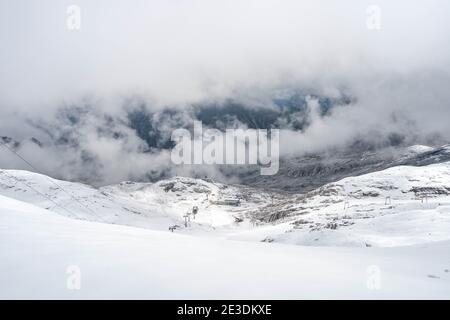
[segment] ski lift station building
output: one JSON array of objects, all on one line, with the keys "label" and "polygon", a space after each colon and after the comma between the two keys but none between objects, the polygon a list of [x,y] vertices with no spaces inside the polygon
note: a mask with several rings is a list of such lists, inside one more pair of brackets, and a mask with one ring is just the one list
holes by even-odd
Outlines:
[{"label": "ski lift station building", "polygon": [[236,206],[238,206],[240,205],[240,201],[239,199],[231,198],[226,198],[224,199],[211,200],[210,202],[213,204],[220,205]]}]

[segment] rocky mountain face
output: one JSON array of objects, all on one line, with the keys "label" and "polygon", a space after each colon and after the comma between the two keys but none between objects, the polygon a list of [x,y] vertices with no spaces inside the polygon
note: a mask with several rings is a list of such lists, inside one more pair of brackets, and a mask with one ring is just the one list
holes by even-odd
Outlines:
[{"label": "rocky mountain face", "polygon": [[440,146],[435,148],[420,146],[388,148],[371,150],[372,151],[357,151],[351,150],[331,152],[286,159],[281,159],[279,172],[273,176],[261,176],[258,170],[254,169],[253,171],[241,172],[239,176],[241,183],[252,186],[269,189],[285,191],[291,193],[304,193],[315,189],[328,183],[342,179],[349,176],[356,176],[386,169],[392,167],[401,165],[418,166],[423,166],[435,163],[450,161],[450,145]]},{"label": "rocky mountain face", "polygon": [[29,142],[34,144],[40,147],[44,146],[43,145],[39,140],[33,137],[32,137],[29,139],[22,141],[18,141],[12,138],[13,137],[4,136],[0,136],[0,142],[13,149],[17,149],[25,142]]}]

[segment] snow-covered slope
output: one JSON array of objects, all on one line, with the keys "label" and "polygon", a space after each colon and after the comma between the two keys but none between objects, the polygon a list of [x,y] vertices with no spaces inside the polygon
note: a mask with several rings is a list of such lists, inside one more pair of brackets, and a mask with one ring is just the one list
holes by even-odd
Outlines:
[{"label": "snow-covered slope", "polygon": [[[198,213],[195,217],[191,217],[191,223],[216,227],[226,226],[237,227],[244,227],[248,225],[246,213],[250,210],[267,205],[270,201],[270,193],[243,186],[221,184],[208,179],[205,180],[182,177],[175,177],[167,180],[163,180],[153,184],[143,183],[125,182],[117,185],[101,188],[102,192],[127,199],[131,199],[137,203],[157,203],[168,215],[182,219],[185,212],[191,212],[194,206],[198,207]],[[227,205],[226,200],[232,203],[240,201],[238,205]]]},{"label": "snow-covered slope", "polygon": [[450,298],[450,242],[444,242],[431,245],[400,248],[319,248],[239,242],[216,239],[206,239],[174,233],[70,219],[27,203],[0,195],[0,298],[66,299],[85,298],[167,298],[182,299],[213,298],[251,299],[310,298],[365,298],[369,299],[410,298]]},{"label": "snow-covered slope", "polygon": [[158,205],[153,203],[145,204],[118,197],[86,185],[53,179],[47,176],[26,171],[14,170],[0,170],[0,194],[39,206],[62,215],[77,219],[127,225],[131,225],[157,229],[167,229],[167,224],[176,223],[176,219],[167,215]]},{"label": "snow-covered slope", "polygon": [[[450,240],[450,162],[420,167],[400,166],[356,177],[349,177],[334,183],[328,184],[307,194],[293,197],[258,210],[254,214],[265,226],[256,232],[251,231],[232,236],[241,239],[265,239],[269,241],[275,241],[307,245],[350,246],[399,246],[445,240]],[[275,226],[267,226],[267,222],[272,222]]]},{"label": "snow-covered slope", "polygon": [[[0,298],[248,298],[450,298],[450,161],[419,167],[401,166],[337,181],[302,195],[277,194],[239,185],[226,185],[209,180],[177,177],[151,184],[128,182],[97,189],[83,184],[62,181],[26,171],[0,170]],[[81,270],[81,290],[71,290],[66,287],[71,266]],[[185,226],[185,213],[198,206],[198,214]],[[175,232],[169,232],[167,227],[177,225]]]},{"label": "snow-covered slope", "polygon": [[328,183],[334,182],[350,176],[355,176],[379,171],[400,165],[411,166],[423,166],[450,161],[450,145],[445,145],[438,147],[431,147],[420,145],[416,145],[408,147],[400,147],[358,151],[358,149],[351,148],[347,150],[338,150],[330,152],[315,154],[308,154],[303,156],[291,158],[280,158],[280,171],[275,176],[260,176],[258,167],[253,171],[244,171],[239,175],[243,184],[263,188],[269,188],[277,190],[284,190],[293,194],[304,193],[318,188]]},{"label": "snow-covered slope", "polygon": [[[155,183],[146,183],[124,182],[120,184],[97,189],[87,185],[53,179],[47,176],[26,171],[16,170],[0,170],[0,194],[6,196],[30,203],[71,218],[141,227],[149,229],[162,230],[168,230],[168,226],[179,225],[178,232],[208,231],[216,227],[224,227],[229,226],[233,228],[248,226],[250,219],[244,215],[250,209],[254,209],[270,203],[269,193],[242,186],[230,186],[200,179],[177,177]],[[198,206],[198,215],[190,217],[189,228],[183,228],[185,221],[184,216],[188,211],[192,212],[194,206]],[[228,200],[240,201],[239,206],[222,205],[221,201]]]},{"label": "snow-covered slope", "polygon": [[[96,189],[86,185],[55,180],[45,176],[24,171],[0,170],[0,194],[36,205],[73,218],[168,231],[169,226],[178,226],[174,232],[202,236],[242,240],[275,242],[313,246],[332,246],[387,247],[411,245],[450,240],[450,161],[421,167],[399,166],[381,171],[355,177],[348,177],[337,182],[331,183],[303,195],[285,195],[267,192],[239,185],[226,185],[208,180],[177,177],[151,184],[145,183],[124,182],[120,184]],[[194,207],[198,207],[198,215],[189,217],[190,221],[185,228],[185,214],[192,211]]]}]

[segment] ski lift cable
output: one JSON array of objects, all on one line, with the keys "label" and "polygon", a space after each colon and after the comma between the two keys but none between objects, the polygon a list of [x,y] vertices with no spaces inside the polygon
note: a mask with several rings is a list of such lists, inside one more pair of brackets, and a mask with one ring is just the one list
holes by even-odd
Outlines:
[{"label": "ski lift cable", "polygon": [[51,202],[56,206],[64,210],[69,213],[69,216],[77,218],[83,220],[83,219],[79,217],[68,209],[62,206],[57,203],[52,199],[39,191],[30,185],[23,181],[22,181],[15,177],[7,174],[7,172],[3,171],[1,173],[16,181],[25,185],[32,190],[43,197]]},{"label": "ski lift cable", "polygon": [[53,183],[56,187],[60,189],[65,193],[71,198],[83,207],[100,220],[104,222],[106,222],[99,216],[93,211],[82,203],[70,193],[54,181],[54,180],[47,176],[38,169],[28,161],[22,156],[12,149],[7,145],[1,141],[0,140],[0,144],[3,145],[6,149],[10,151],[18,157],[34,170],[34,171],[39,173],[47,177],[49,181]]},{"label": "ski lift cable", "polygon": [[6,148],[8,150],[14,154],[23,161],[34,170],[39,173],[47,177],[50,182],[51,182],[65,193],[75,201],[87,210],[101,221],[106,223],[106,221],[99,216],[92,210],[86,206],[73,195],[67,191],[52,179],[44,174],[22,156],[15,151],[6,144],[0,140],[0,144]]}]

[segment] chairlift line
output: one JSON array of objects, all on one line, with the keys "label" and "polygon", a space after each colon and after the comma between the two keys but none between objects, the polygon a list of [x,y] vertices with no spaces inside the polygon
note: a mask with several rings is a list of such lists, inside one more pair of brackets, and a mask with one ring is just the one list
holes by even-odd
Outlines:
[{"label": "chairlift line", "polygon": [[[0,144],[6,148],[8,150],[14,154],[23,161],[34,170],[34,171],[39,173],[48,178],[49,181],[51,182],[65,193],[71,198],[87,210],[94,216],[102,222],[107,223],[106,221],[99,216],[92,210],[86,206],[74,196],[63,188],[52,179],[43,173],[23,157],[15,151],[2,141],[0,141]],[[46,198],[54,203],[59,207],[62,208],[68,212],[70,212],[68,209],[64,208],[49,198],[27,184],[23,183],[33,190],[37,192]],[[87,220],[82,218],[81,218],[76,215],[72,213],[76,218],[83,220]],[[21,182],[20,180],[16,179],[17,181]]]},{"label": "chairlift line", "polygon": [[60,205],[53,200],[49,197],[48,197],[44,194],[40,192],[36,189],[30,185],[25,182],[20,180],[13,176],[9,175],[4,171],[1,173],[13,179],[17,182],[19,182],[25,185],[46,199],[50,201],[56,206],[68,212],[70,216],[72,216],[76,218],[84,220],[66,208]]}]

